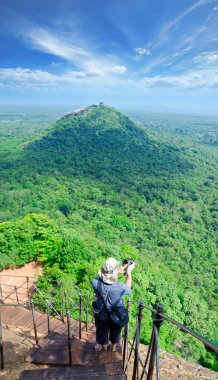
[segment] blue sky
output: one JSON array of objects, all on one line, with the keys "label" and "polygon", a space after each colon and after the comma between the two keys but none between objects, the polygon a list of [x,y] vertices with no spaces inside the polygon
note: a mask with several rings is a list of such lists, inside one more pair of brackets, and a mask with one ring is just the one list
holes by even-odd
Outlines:
[{"label": "blue sky", "polygon": [[23,0],[0,0],[0,105],[52,105],[81,106],[95,102],[103,101],[117,107],[144,110],[169,110],[189,112],[218,114],[218,0]]}]

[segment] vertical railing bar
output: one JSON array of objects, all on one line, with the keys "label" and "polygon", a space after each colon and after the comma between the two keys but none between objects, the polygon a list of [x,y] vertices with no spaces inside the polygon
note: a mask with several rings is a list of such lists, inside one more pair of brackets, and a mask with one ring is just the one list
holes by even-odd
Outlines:
[{"label": "vertical railing bar", "polygon": [[164,318],[159,314],[162,313],[163,308],[162,304],[159,303],[158,302],[156,311],[153,317],[153,328],[154,332],[153,335],[154,337],[151,351],[149,367],[148,372],[147,380],[152,380],[154,367],[155,357],[157,362],[158,359],[158,363],[156,363],[156,369],[157,367],[158,369],[158,377],[159,375],[159,356],[157,351],[158,349],[158,335],[159,329],[163,322],[164,322]]},{"label": "vertical railing bar", "polygon": [[62,322],[64,322],[64,313],[65,315],[64,310],[64,284],[62,280],[61,285],[61,314]]},{"label": "vertical railing bar", "polygon": [[132,380],[139,380],[139,350],[140,334],[141,328],[142,312],[144,305],[142,300],[141,300],[138,307],[138,314],[136,320],[136,334],[135,353],[134,362],[133,375]]},{"label": "vertical railing bar", "polygon": [[27,290],[27,299],[29,300],[30,299],[29,286],[29,276],[26,276]]},{"label": "vertical railing bar", "polygon": [[0,349],[1,365],[1,370],[5,369],[4,368],[4,353],[3,338],[2,324],[1,313],[1,306],[0,309]]},{"label": "vertical railing bar", "polygon": [[159,351],[158,336],[160,327],[163,323],[164,321],[164,317],[160,315],[163,311],[163,305],[159,303],[157,305],[157,309],[155,317],[153,320],[154,329],[155,337],[155,350],[156,364],[156,376],[157,380],[160,380],[159,367]]},{"label": "vertical railing bar", "polygon": [[66,315],[68,310],[67,305],[67,294],[64,290],[64,299],[65,311]]},{"label": "vertical railing bar", "polygon": [[[125,368],[126,356],[128,357],[128,347],[129,331],[129,322],[126,326],[125,324],[124,331],[124,335],[123,352],[123,369]],[[128,299],[127,304],[127,311],[129,314],[130,308],[130,299]],[[127,363],[127,370],[128,368],[128,361]]]},{"label": "vertical railing bar", "polygon": [[87,295],[86,300],[86,324],[85,329],[87,333],[88,330],[88,313],[89,299]]},{"label": "vertical railing bar", "polygon": [[132,380],[136,380],[137,367],[138,353],[137,349],[138,345],[138,316],[136,316],[136,334],[135,345],[134,362],[133,373]]},{"label": "vertical railing bar", "polygon": [[147,364],[149,357],[151,349],[153,343],[154,335],[154,329],[152,329],[151,337],[150,340],[148,349],[145,361],[143,368],[143,371],[141,375],[140,380],[142,380],[142,379],[145,373],[146,377],[148,375],[146,369]]},{"label": "vertical railing bar", "polygon": [[154,327],[154,331],[155,341],[155,348],[156,364],[156,380],[160,380],[159,362],[159,355],[158,338],[158,329],[155,325]]},{"label": "vertical railing bar", "polygon": [[35,320],[34,305],[34,304],[33,300],[30,301],[31,305],[32,313],[33,323],[35,338],[36,344],[38,344],[37,328]]},{"label": "vertical railing bar", "polygon": [[[154,365],[155,355],[155,336],[153,332],[153,337],[151,346],[150,359],[148,371],[147,378],[146,380],[152,380],[153,374]],[[154,330],[154,327],[153,328]]]},{"label": "vertical railing bar", "polygon": [[17,302],[18,306],[19,304],[19,299],[17,290],[17,286],[14,286],[16,296]]},{"label": "vertical railing bar", "polygon": [[48,333],[49,335],[51,331],[50,328],[50,306],[48,302],[47,303],[47,319],[48,329]]},{"label": "vertical railing bar", "polygon": [[79,339],[81,339],[82,335],[82,296],[80,293],[79,298]]},{"label": "vertical railing bar", "polygon": [[[128,363],[131,357],[134,347],[136,336],[136,332],[133,339],[133,343],[132,343],[130,352],[127,362]],[[127,364],[124,371],[125,372],[126,372],[127,366]]]},{"label": "vertical railing bar", "polygon": [[71,333],[70,318],[70,313],[71,312],[67,311],[67,321],[68,337],[68,346],[69,358],[69,362],[71,366],[72,364],[72,357],[71,342]]},{"label": "vertical railing bar", "polygon": [[[91,316],[92,314],[91,321],[92,325],[94,322],[94,314],[92,306],[92,303],[91,305]],[[95,294],[93,294],[91,295],[95,297]]]}]

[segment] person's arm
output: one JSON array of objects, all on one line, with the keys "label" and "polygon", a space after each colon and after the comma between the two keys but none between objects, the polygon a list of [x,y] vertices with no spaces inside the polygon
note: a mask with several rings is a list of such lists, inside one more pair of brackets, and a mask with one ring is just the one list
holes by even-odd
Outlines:
[{"label": "person's arm", "polygon": [[126,278],[125,283],[130,289],[132,285],[132,277],[131,273],[135,266],[135,261],[134,263],[128,266],[126,270]]}]

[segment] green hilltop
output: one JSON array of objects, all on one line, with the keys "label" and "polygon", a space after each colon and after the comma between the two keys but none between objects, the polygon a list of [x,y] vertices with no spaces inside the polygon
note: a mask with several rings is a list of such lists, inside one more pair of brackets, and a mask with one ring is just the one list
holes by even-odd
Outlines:
[{"label": "green hilltop", "polygon": [[[211,340],[216,340],[217,322],[216,298],[217,294],[216,274],[216,168],[214,164],[215,151],[213,147],[205,147],[191,138],[184,143],[178,136],[156,135],[149,129],[132,121],[125,115],[112,108],[101,103],[71,112],[61,118],[50,128],[24,142],[21,150],[14,142],[11,146],[11,153],[6,157],[1,156],[2,191],[0,197],[1,208],[0,241],[1,255],[0,268],[21,265],[30,260],[44,261],[45,274],[47,278],[63,278],[65,282],[74,282],[83,289],[90,289],[90,280],[96,275],[106,257],[113,256],[120,260],[132,256],[137,262],[134,278],[132,301],[134,314],[136,300],[143,299],[147,305],[153,306],[158,302],[163,302],[165,313]],[[165,324],[162,329],[161,345],[169,350],[197,360],[216,369],[215,358],[203,345],[184,335],[177,329]],[[143,342],[148,342],[149,332],[147,320],[142,330]],[[19,134],[14,137],[18,145]]]}]

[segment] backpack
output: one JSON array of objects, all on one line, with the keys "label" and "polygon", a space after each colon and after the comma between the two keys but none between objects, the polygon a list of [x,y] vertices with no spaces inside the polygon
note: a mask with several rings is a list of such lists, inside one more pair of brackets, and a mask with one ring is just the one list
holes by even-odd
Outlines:
[{"label": "backpack", "polygon": [[[101,287],[102,282],[100,281],[99,280],[98,286],[98,290],[103,302],[100,311],[97,307],[97,314],[96,311],[97,303],[95,300],[93,303],[93,310],[97,318],[101,320],[105,320],[105,318],[104,313],[101,313],[103,306],[107,314],[109,320],[117,327],[121,329],[122,328],[129,322],[129,318],[128,313],[126,309],[123,305],[119,306],[117,306],[120,300],[119,298],[112,306],[110,310],[108,309],[106,304],[106,300],[110,291],[110,287],[105,297],[101,294],[102,286]],[[124,293],[125,293],[124,289],[121,293],[121,298]]]}]

